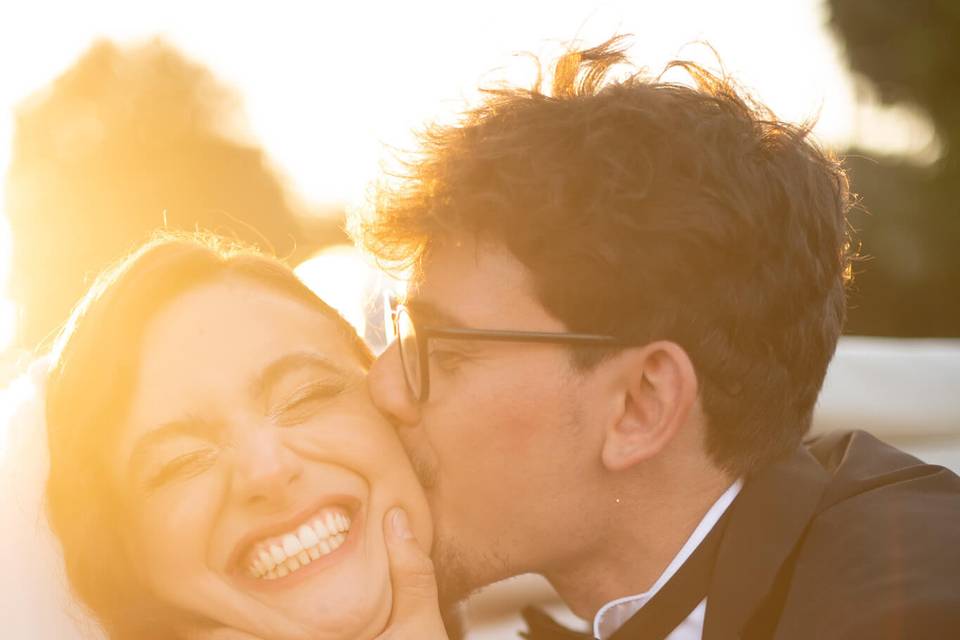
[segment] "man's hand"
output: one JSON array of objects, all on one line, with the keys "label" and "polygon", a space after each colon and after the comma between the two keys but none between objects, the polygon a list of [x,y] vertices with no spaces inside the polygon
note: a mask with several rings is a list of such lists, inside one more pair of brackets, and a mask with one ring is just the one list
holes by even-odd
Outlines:
[{"label": "man's hand", "polygon": [[393,597],[392,613],[387,627],[377,640],[449,640],[440,615],[436,582],[433,565],[427,553],[422,550],[414,536],[405,512],[399,508],[394,508],[387,513],[384,519],[384,534],[389,558]]}]

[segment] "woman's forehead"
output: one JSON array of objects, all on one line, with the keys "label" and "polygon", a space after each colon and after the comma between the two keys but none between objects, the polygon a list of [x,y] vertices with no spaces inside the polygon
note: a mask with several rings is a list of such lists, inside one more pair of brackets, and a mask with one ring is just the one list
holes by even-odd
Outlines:
[{"label": "woman's forehead", "polygon": [[174,298],[149,322],[144,333],[144,351],[163,346],[198,343],[220,348],[239,357],[243,351],[258,347],[272,348],[305,341],[328,353],[329,358],[350,357],[349,344],[334,320],[317,306],[264,284],[233,278],[204,284],[193,288]]},{"label": "woman's forehead", "polygon": [[337,323],[321,310],[263,284],[225,281],[199,286],[175,298],[148,324],[141,348],[136,382],[113,462],[123,465],[140,442],[173,426],[180,435],[189,436],[193,431],[181,429],[182,425],[218,425],[244,411],[262,410],[273,391],[293,388],[315,378],[345,386],[362,382],[366,372]]},{"label": "woman's forehead", "polygon": [[321,361],[342,370],[362,374],[362,368],[342,330],[328,314],[288,294],[257,283],[226,280],[199,286],[175,298],[147,325],[141,346],[137,391],[134,395],[134,412],[139,401],[150,400],[162,403],[173,402],[180,398],[205,389],[207,394],[246,388],[279,358],[291,354],[312,354],[314,364]]}]

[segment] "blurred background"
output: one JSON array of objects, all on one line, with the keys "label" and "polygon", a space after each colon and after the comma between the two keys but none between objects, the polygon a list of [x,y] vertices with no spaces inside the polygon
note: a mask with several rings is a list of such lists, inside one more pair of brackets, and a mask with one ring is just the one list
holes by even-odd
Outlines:
[{"label": "blurred background", "polygon": [[[956,0],[850,0],[619,2],[491,1],[478,6],[455,2],[136,2],[55,3],[40,1],[0,8],[0,354],[0,381],[10,376],[21,357],[53,334],[92,277],[159,227],[216,230],[267,246],[302,267],[305,278],[340,303],[359,307],[371,276],[348,247],[342,230],[344,210],[364,206],[366,190],[393,147],[410,147],[412,131],[430,120],[451,118],[484,85],[502,79],[529,83],[535,70],[517,52],[553,55],[571,38],[596,44],[616,32],[635,33],[632,57],[653,70],[677,55],[717,66],[704,40],[717,49],[727,69],[787,120],[818,118],[817,137],[846,156],[863,207],[852,218],[866,255],[851,296],[850,334],[907,337],[957,336],[960,331],[960,45],[960,3]],[[326,259],[336,261],[337,269],[318,268]],[[363,313],[354,308],[347,315],[362,323]]]},{"label": "blurred background", "polygon": [[[672,2],[535,0],[470,3],[412,0],[404,2],[140,2],[96,0],[78,3],[35,1],[0,7],[0,387],[15,377],[54,334],[96,273],[140,243],[156,228],[209,229],[254,242],[290,260],[307,283],[344,312],[375,347],[383,346],[379,292],[386,282],[351,246],[343,229],[345,211],[366,206],[367,192],[395,148],[409,148],[413,131],[432,120],[448,120],[477,95],[477,88],[503,79],[530,83],[536,71],[519,51],[552,57],[572,38],[595,45],[617,32],[634,33],[632,58],[655,72],[670,58],[683,57],[717,67],[706,41],[721,55],[725,68],[784,118],[796,121],[817,118],[816,137],[845,156],[861,205],[851,218],[866,258],[857,265],[847,335],[829,378],[817,428],[869,426],[927,455],[960,467],[960,348],[954,339],[960,337],[960,0],[676,0]],[[520,596],[509,591],[478,605],[479,617],[496,618]],[[913,404],[891,406],[890,399],[907,397]]]}]

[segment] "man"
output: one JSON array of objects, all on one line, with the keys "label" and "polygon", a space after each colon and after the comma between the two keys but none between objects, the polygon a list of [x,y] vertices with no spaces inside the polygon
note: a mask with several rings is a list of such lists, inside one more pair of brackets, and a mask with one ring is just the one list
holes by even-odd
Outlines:
[{"label": "man", "polygon": [[[396,424],[430,499],[437,527],[433,555],[440,592],[455,600],[493,581],[526,572],[543,574],[597,638],[960,638],[960,479],[942,468],[929,466],[858,431],[801,445],[842,326],[851,256],[846,215],[852,200],[841,164],[810,141],[808,128],[780,122],[763,106],[741,96],[731,83],[687,62],[672,64],[695,79],[695,88],[634,76],[607,79],[625,58],[621,38],[598,47],[569,53],[556,63],[551,91],[500,88],[455,126],[430,128],[400,185],[379,195],[377,212],[364,226],[363,242],[378,258],[414,268],[407,301],[395,314],[399,338],[376,363],[369,381],[375,402]],[[578,637],[531,612],[531,637]]]}]

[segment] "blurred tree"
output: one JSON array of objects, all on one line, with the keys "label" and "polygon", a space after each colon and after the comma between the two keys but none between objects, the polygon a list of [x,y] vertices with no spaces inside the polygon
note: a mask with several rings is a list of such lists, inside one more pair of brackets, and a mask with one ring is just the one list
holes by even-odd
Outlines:
[{"label": "blurred tree", "polygon": [[901,158],[867,159],[863,150],[849,149],[848,161],[855,190],[861,195],[866,214],[853,217],[868,260],[860,264],[852,293],[848,333],[876,335],[960,337],[960,0],[828,0],[831,26],[840,37],[853,70],[874,87],[882,102],[905,104],[922,110],[932,121],[942,148],[940,158],[931,166],[920,166]]},{"label": "blurred tree", "polygon": [[17,113],[6,206],[14,242],[10,292],[20,309],[17,343],[31,348],[57,329],[97,272],[148,237],[156,227],[211,230],[257,244],[295,261],[325,244],[345,239],[337,230],[342,220],[298,218],[279,181],[260,150],[241,141],[242,119],[238,97],[217,83],[206,69],[188,61],[166,43],[156,40],[134,48],[120,48],[108,42],[98,42],[48,88],[24,103]]}]

